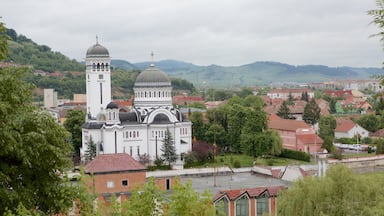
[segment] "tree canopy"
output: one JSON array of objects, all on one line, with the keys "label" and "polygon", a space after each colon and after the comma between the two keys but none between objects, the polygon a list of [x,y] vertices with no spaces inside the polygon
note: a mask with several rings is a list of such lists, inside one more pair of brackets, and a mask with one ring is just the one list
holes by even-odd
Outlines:
[{"label": "tree canopy", "polygon": [[279,195],[278,206],[278,215],[291,215],[302,216],[306,215],[310,216],[315,215],[336,215],[340,216],[357,215],[381,215],[384,208],[384,189],[382,185],[384,178],[382,174],[377,176],[367,175],[359,175],[355,174],[348,168],[343,165],[339,164],[329,168],[325,177],[308,177],[297,182]]}]

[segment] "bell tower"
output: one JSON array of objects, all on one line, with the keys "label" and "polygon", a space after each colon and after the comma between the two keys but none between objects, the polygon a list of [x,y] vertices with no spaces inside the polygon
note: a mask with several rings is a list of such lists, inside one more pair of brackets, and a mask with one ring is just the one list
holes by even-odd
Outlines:
[{"label": "bell tower", "polygon": [[90,47],[87,51],[85,60],[86,66],[86,80],[87,114],[87,121],[94,119],[98,116],[98,114],[103,112],[106,107],[111,101],[111,82],[110,59],[109,52],[106,48],[99,44],[97,36],[96,39],[96,44]]}]

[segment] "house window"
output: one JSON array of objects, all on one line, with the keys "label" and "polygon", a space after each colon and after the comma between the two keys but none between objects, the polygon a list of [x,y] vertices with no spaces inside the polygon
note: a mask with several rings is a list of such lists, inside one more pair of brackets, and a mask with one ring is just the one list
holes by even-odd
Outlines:
[{"label": "house window", "polygon": [[242,197],[236,201],[236,216],[248,216],[249,214],[249,202],[248,197],[244,196]]},{"label": "house window", "polygon": [[166,190],[170,190],[170,186],[171,182],[170,184],[170,179],[166,179]]},{"label": "house window", "polygon": [[132,156],[133,150],[132,146],[130,146],[130,156]]},{"label": "house window", "polygon": [[223,215],[227,216],[229,215],[228,206],[229,208],[228,201],[226,198],[222,198],[221,200],[215,203],[216,215]]},{"label": "house window", "polygon": [[124,179],[126,180],[122,180],[122,186],[124,187],[128,186],[128,180]]},{"label": "house window", "polygon": [[140,156],[140,149],[138,145],[137,148],[137,155]]},{"label": "house window", "polygon": [[112,181],[107,181],[107,188],[114,188],[114,182]]},{"label": "house window", "polygon": [[263,194],[261,197],[257,198],[256,203],[257,201],[257,215],[259,216],[259,215],[261,216],[265,214],[263,213],[269,213],[269,207],[268,198],[267,194]]}]

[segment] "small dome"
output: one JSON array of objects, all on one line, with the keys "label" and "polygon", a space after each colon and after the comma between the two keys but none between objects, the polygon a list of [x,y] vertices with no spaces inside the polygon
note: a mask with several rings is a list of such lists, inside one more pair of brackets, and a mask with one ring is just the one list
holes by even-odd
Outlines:
[{"label": "small dome", "polygon": [[153,65],[151,65],[151,66],[140,73],[137,78],[135,82],[135,85],[139,84],[140,85],[139,83],[166,83],[169,85],[171,84],[170,80],[167,75],[167,74],[157,68]]},{"label": "small dome", "polygon": [[98,43],[96,43],[96,44],[92,46],[87,50],[86,57],[109,57],[109,51],[103,46]]},{"label": "small dome", "polygon": [[154,124],[158,123],[156,124],[166,123],[170,123],[170,121],[167,115],[160,113],[161,114],[157,114],[154,118],[152,123]]},{"label": "small dome", "polygon": [[107,106],[106,108],[109,109],[118,109],[118,105],[116,103],[112,102],[110,102]]}]

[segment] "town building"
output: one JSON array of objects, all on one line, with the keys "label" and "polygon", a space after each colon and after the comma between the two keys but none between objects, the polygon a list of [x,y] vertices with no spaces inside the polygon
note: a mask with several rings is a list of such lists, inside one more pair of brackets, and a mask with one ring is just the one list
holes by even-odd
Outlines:
[{"label": "town building", "polygon": [[232,216],[265,215],[276,215],[277,211],[277,198],[278,192],[286,188],[283,186],[273,186],[269,187],[260,187],[244,189],[236,189],[221,191],[214,197],[214,204],[217,212],[224,214],[222,215]]},{"label": "town building", "polygon": [[321,147],[324,141],[317,135],[315,130],[310,126],[301,120],[297,120],[283,119],[277,116],[278,115],[271,114],[269,118],[269,128],[276,130],[279,134],[282,140],[282,144],[284,149],[288,149],[296,151],[301,151],[312,154],[317,153],[322,151]]},{"label": "town building", "polygon": [[314,91],[310,89],[306,88],[296,88],[298,89],[290,88],[274,88],[276,89],[271,89],[267,94],[268,97],[272,99],[280,98],[279,99],[287,100],[291,97],[293,99],[301,99],[301,98],[303,94],[307,94],[308,95],[308,99],[314,98]]},{"label": "town building", "polygon": [[131,195],[131,191],[136,187],[146,183],[146,167],[132,158],[132,157],[124,153],[119,153],[117,154],[107,154],[99,155],[93,160],[85,166],[85,174],[91,175],[91,178],[86,180],[88,185],[98,196],[98,200],[108,203],[113,194],[121,203]]},{"label": "town building", "polygon": [[178,159],[175,165],[182,165],[182,155],[192,149],[192,132],[191,128],[192,124],[172,103],[172,89],[171,82],[167,75],[152,64],[138,75],[133,88],[134,92],[133,106],[128,110],[126,106],[123,110],[117,103],[111,101],[111,76],[109,51],[97,42],[87,50],[85,62],[86,62],[86,75],[87,115],[86,122],[82,127],[82,145],[80,152],[83,161],[91,143],[96,145],[96,154],[106,154],[127,153],[137,160],[145,159],[152,162],[163,154],[161,149],[166,132],[169,131],[178,156]]},{"label": "town building", "polygon": [[368,131],[359,125],[350,120],[351,121],[345,121],[338,123],[335,129],[335,137],[336,139],[341,138],[351,138],[356,137],[361,138],[365,138],[369,136],[369,131]]}]

